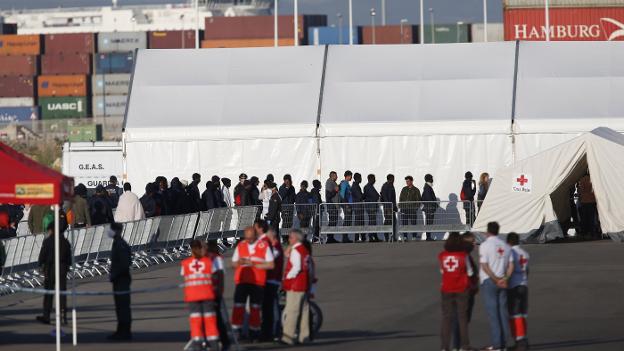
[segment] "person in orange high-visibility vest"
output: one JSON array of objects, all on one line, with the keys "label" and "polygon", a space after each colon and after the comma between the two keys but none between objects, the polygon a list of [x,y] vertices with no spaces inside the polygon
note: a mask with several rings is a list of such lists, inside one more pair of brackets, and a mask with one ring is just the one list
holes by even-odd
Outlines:
[{"label": "person in orange high-visibility vest", "polygon": [[249,329],[249,339],[254,340],[258,340],[262,322],[261,313],[264,287],[266,283],[266,271],[274,268],[274,257],[269,245],[263,240],[258,240],[258,237],[253,227],[247,227],[244,231],[244,240],[238,243],[233,255],[232,259],[235,270],[235,284],[234,303],[232,317],[232,327],[237,334],[241,337],[245,314],[245,308],[248,298],[250,302]]},{"label": "person in orange high-visibility vest", "polygon": [[190,327],[192,343],[191,350],[204,350],[206,345],[212,350],[218,350],[218,346],[219,335],[217,325],[217,319],[215,311],[215,292],[213,286],[213,273],[219,270],[218,263],[208,257],[204,256],[204,252],[202,242],[194,239],[191,243],[192,256],[182,261],[182,265],[181,274],[184,278],[184,301],[189,304],[190,316]]}]

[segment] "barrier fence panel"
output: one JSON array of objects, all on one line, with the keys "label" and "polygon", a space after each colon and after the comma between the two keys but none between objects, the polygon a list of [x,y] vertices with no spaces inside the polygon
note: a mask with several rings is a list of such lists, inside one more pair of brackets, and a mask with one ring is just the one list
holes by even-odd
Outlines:
[{"label": "barrier fence panel", "polygon": [[466,231],[470,229],[474,220],[474,204],[469,201],[422,201],[420,202],[402,202],[398,203],[398,211],[397,232],[403,234],[404,237],[411,233],[415,238],[416,233],[428,233],[426,234],[441,233],[443,236],[446,232],[459,231]]},{"label": "barrier fence panel", "polygon": [[291,229],[299,229],[306,237],[314,239],[316,235],[318,223],[318,204],[283,204],[281,212],[280,231],[280,236],[286,236]]},{"label": "barrier fence panel", "polygon": [[394,220],[393,203],[326,203],[320,205],[320,233],[322,241],[326,239],[328,235],[340,234],[347,235],[352,234],[369,236],[368,235],[386,234],[391,235],[393,232]]}]

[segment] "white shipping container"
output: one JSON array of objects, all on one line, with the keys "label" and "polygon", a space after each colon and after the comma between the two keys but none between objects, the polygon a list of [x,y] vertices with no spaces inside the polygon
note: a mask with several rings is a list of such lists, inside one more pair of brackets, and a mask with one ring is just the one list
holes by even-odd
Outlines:
[{"label": "white shipping container", "polygon": [[98,47],[97,49],[99,53],[120,52],[134,51],[136,49],[147,49],[147,32],[106,32],[98,34]]},{"label": "white shipping container", "polygon": [[97,96],[102,95],[125,95],[128,93],[129,89],[131,74],[101,74],[92,76],[92,91],[93,95]]},{"label": "white shipping container", "polygon": [[92,104],[93,114],[95,117],[110,116],[117,116],[125,114],[127,100],[128,96],[126,95],[107,95],[103,96],[94,96],[92,100]]},{"label": "white shipping container", "polygon": [[0,107],[28,107],[35,106],[35,103],[34,98],[30,97],[4,97],[0,98]]},{"label": "white shipping container", "polygon": [[[504,40],[504,28],[502,23],[488,23],[487,27],[488,31],[488,42],[495,42]],[[484,42],[484,23],[473,23],[471,27],[471,34],[472,42]]]},{"label": "white shipping container", "polygon": [[73,177],[76,185],[80,183],[84,184],[88,188],[94,188],[100,185],[107,186],[111,175],[115,175],[121,184],[123,177],[123,159],[121,142],[78,142],[76,143],[65,143],[63,146],[62,168],[63,174]]}]

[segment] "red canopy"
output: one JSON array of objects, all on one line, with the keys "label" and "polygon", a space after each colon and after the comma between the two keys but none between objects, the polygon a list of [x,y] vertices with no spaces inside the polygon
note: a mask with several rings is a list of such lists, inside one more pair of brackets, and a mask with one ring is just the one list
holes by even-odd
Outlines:
[{"label": "red canopy", "polygon": [[73,192],[73,178],[67,177],[60,173],[44,166],[23,155],[6,145],[0,142],[0,203],[27,204],[52,205],[59,204],[65,198],[71,197]]}]

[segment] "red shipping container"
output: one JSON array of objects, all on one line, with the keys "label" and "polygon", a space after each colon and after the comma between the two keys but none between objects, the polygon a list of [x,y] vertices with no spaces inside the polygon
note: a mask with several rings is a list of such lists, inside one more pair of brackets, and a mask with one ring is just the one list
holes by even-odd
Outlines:
[{"label": "red shipping container", "polygon": [[[386,26],[375,26],[375,37],[374,44],[413,44],[416,37],[413,33],[414,31],[413,26],[409,25],[404,25],[402,29],[400,25],[390,25]],[[362,44],[373,44],[373,26],[363,26],[361,29],[361,34],[360,36]]]},{"label": "red shipping container", "polygon": [[70,33],[68,34],[49,34],[45,35],[44,44],[44,50],[46,54],[71,53],[95,53],[95,42],[93,33]]},{"label": "red shipping container", "polygon": [[[550,40],[557,41],[599,41],[624,40],[624,7],[569,7],[565,8],[555,7],[549,9],[550,21]],[[507,8],[504,12],[504,32],[505,40],[545,40],[546,35],[545,24],[545,12],[543,8]]]},{"label": "red shipping container", "polygon": [[41,56],[41,73],[45,75],[83,74],[88,76],[91,72],[91,54],[83,53],[65,54],[46,54]]},{"label": "red shipping container", "polygon": [[6,56],[0,55],[0,76],[37,76],[37,56]]},{"label": "red shipping container", "polygon": [[161,31],[149,32],[148,41],[148,48],[155,49],[167,49],[190,48],[195,48],[195,30],[186,30],[184,31]]},{"label": "red shipping container", "polygon": [[[241,39],[270,38],[274,37],[274,16],[239,16],[237,17],[205,17],[205,23],[204,40],[225,39]],[[279,38],[290,38],[294,37],[294,16],[278,16],[278,34]],[[299,30],[299,38],[304,39],[304,16],[299,16],[298,24]]]},{"label": "red shipping container", "polygon": [[34,91],[35,93],[34,85],[34,77],[14,76],[10,76],[8,77],[0,77],[0,97],[34,97]]}]

